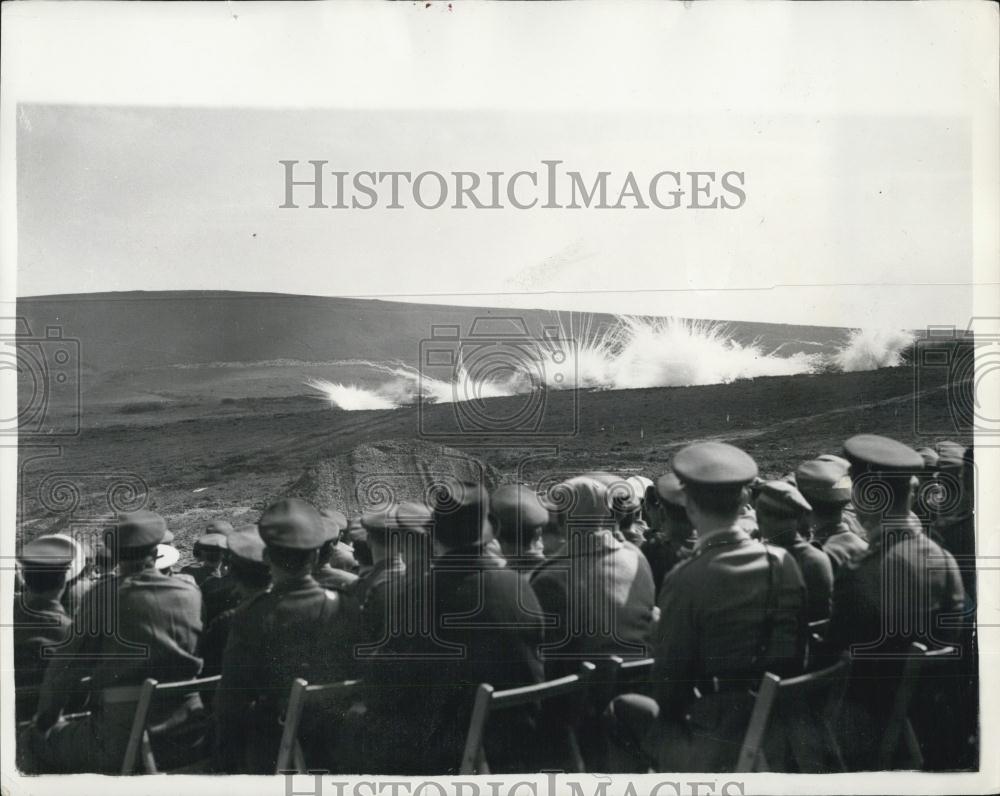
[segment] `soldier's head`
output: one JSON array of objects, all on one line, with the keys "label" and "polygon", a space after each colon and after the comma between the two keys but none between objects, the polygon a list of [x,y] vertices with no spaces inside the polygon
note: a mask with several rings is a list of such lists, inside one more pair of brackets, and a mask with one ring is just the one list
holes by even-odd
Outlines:
[{"label": "soldier's head", "polygon": [[[227,535],[220,531],[210,530],[200,536],[195,543],[194,549],[196,558],[210,566],[217,567],[222,566],[228,546]],[[213,528],[223,525],[229,526],[229,523],[214,522],[208,527]],[[228,533],[232,532],[231,525]]]},{"label": "soldier's head", "polygon": [[587,474],[573,477],[555,485],[544,495],[543,504],[556,520],[559,532],[565,543],[572,544],[577,540],[602,532],[615,532],[618,526],[614,510],[614,490],[609,488],[610,483],[625,483],[613,477],[602,478],[597,474]]},{"label": "soldier's head", "polygon": [[262,513],[257,526],[259,535],[266,546],[263,557],[270,564],[272,577],[275,581],[301,576],[312,572],[318,559],[318,551],[327,539],[327,531],[320,513],[307,501],[297,498],[287,498],[275,502]]},{"label": "soldier's head", "polygon": [[646,491],[646,510],[654,528],[669,540],[683,540],[690,536],[693,526],[685,507],[685,493],[683,485],[672,471],[661,476]]},{"label": "soldier's head", "polygon": [[67,583],[70,568],[77,553],[72,541],[60,536],[50,535],[39,537],[24,545],[18,558],[23,587],[27,593],[58,599]]},{"label": "soldier's head", "polygon": [[121,513],[117,515],[115,524],[111,532],[116,553],[118,571],[124,575],[155,567],[158,545],[173,539],[173,535],[168,531],[165,519],[153,511],[140,510],[140,511]]},{"label": "soldier's head", "polygon": [[317,565],[321,567],[329,563],[333,556],[335,548],[339,542],[343,531],[347,526],[347,518],[343,513],[331,506],[319,511],[324,529],[324,541],[319,550]]},{"label": "soldier's head", "polygon": [[432,512],[424,503],[404,502],[391,505],[385,509],[364,514],[360,519],[361,524],[367,546],[370,550],[372,563],[382,561],[391,555],[401,555],[405,558],[412,558],[416,551],[417,546],[425,544],[432,520]]},{"label": "soldier's head", "polygon": [[781,542],[795,537],[797,532],[808,530],[808,515],[813,508],[796,487],[784,480],[764,482],[759,488],[755,504],[756,517],[761,534],[766,539]]},{"label": "soldier's head", "polygon": [[844,453],[850,464],[850,473],[852,484],[852,498],[859,520],[870,534],[880,534],[884,520],[909,516],[912,503],[915,476],[923,471],[924,461],[918,452],[898,441],[877,435],[864,434],[852,437],[844,443]]},{"label": "soldier's head", "polygon": [[470,482],[457,482],[443,485],[433,495],[431,537],[436,553],[463,548],[482,548],[492,537],[492,527],[489,520],[490,504],[488,493],[482,485]]},{"label": "soldier's head", "polygon": [[684,489],[686,511],[693,525],[702,536],[716,530],[734,527],[748,501],[750,483],[758,476],[757,464],[747,453],[731,445],[715,442],[688,445],[674,456],[672,466]]},{"label": "soldier's head", "polygon": [[542,531],[549,521],[549,512],[542,504],[535,492],[527,486],[510,484],[501,486],[494,490],[490,497],[491,513],[495,536],[499,542],[503,555],[507,557],[538,556],[542,555]]},{"label": "soldier's head", "polygon": [[850,501],[852,488],[849,472],[850,464],[844,460],[837,461],[816,459],[802,463],[796,470],[796,481],[799,491],[812,507],[812,516],[815,524],[828,524],[840,521],[843,509]]},{"label": "soldier's head", "polygon": [[229,552],[230,572],[241,594],[245,597],[267,588],[271,581],[271,573],[270,568],[264,556],[265,546],[254,524],[236,529],[229,537]]}]

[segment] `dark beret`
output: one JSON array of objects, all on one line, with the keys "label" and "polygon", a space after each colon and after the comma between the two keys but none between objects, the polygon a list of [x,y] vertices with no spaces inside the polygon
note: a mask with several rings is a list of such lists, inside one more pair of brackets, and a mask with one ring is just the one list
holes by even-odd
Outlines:
[{"label": "dark beret", "polygon": [[166,523],[163,517],[153,511],[142,510],[133,512],[118,513],[114,530],[115,539],[119,548],[139,548],[151,546],[164,542],[168,534]]},{"label": "dark beret", "polygon": [[275,502],[263,512],[258,522],[258,533],[266,545],[290,549],[313,550],[322,546],[327,539],[327,533],[322,517],[316,508],[301,498],[287,498]]},{"label": "dark beret", "polygon": [[496,488],[490,496],[490,504],[493,515],[499,520],[502,528],[512,530],[516,528],[532,529],[549,523],[549,512],[542,504],[537,494],[528,486],[517,484],[508,484]]},{"label": "dark beret", "polygon": [[806,499],[829,504],[848,503],[851,498],[852,483],[849,474],[849,464],[845,461],[843,465],[833,461],[817,460],[802,463],[796,471],[796,481],[798,489]]},{"label": "dark beret", "polygon": [[861,434],[849,438],[844,444],[845,455],[853,467],[858,466],[878,472],[901,472],[910,473],[924,469],[924,461],[920,454],[905,444],[883,436],[871,434]]},{"label": "dark beret", "polygon": [[764,483],[760,487],[755,507],[758,514],[767,514],[772,516],[794,518],[811,511],[812,507],[795,486],[787,482],[778,480]]},{"label": "dark beret", "polygon": [[745,452],[729,444],[716,442],[706,442],[688,445],[673,457],[672,468],[681,482],[707,486],[736,486],[748,484],[758,475],[757,463]]},{"label": "dark beret", "polygon": [[247,525],[237,529],[229,536],[229,546],[230,556],[251,563],[263,563],[263,555],[265,548],[265,544],[259,533],[256,525]]},{"label": "dark beret", "polygon": [[39,537],[23,546],[17,560],[26,568],[63,569],[69,569],[77,553],[77,548],[71,540],[61,536],[48,535]]}]

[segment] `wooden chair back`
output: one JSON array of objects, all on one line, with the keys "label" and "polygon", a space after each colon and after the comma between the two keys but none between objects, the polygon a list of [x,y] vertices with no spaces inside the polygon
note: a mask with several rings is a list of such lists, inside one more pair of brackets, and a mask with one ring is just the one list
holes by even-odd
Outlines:
[{"label": "wooden chair back", "polygon": [[298,738],[299,729],[307,702],[320,696],[335,697],[348,693],[360,684],[361,680],[350,680],[324,684],[310,684],[302,678],[296,678],[293,682],[283,720],[283,728],[277,756],[276,773],[307,773],[303,750]]}]

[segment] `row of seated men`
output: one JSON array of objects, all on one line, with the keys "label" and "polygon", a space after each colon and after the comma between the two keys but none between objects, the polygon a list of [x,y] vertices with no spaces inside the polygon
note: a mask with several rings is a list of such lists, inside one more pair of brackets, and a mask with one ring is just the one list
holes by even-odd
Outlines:
[{"label": "row of seated men", "polygon": [[[671,471],[652,483],[588,472],[540,494],[523,485],[503,485],[490,494],[479,484],[454,484],[434,506],[400,502],[350,523],[340,514],[291,497],[271,505],[251,527],[215,526],[198,541],[199,563],[175,574],[166,521],[150,511],[119,515],[92,576],[78,576],[79,551],[71,538],[45,535],[22,547],[15,624],[16,675],[19,688],[19,765],[32,772],[117,771],[134,713],[134,687],[150,676],[164,683],[221,673],[213,693],[191,692],[155,706],[156,750],[163,766],[211,749],[216,771],[273,774],[283,711],[294,677],[317,683],[361,679],[349,702],[313,719],[301,732],[311,767],[350,773],[441,775],[457,771],[476,686],[486,681],[498,689],[540,682],[577,670],[581,662],[652,656],[655,662],[647,694],[626,694],[605,705],[566,706],[554,717],[531,707],[493,717],[484,742],[493,771],[529,771],[561,767],[562,727],[576,725],[591,766],[616,771],[731,771],[752,707],[752,690],[766,670],[784,676],[802,673],[809,657],[809,621],[828,620],[826,652],[871,650],[849,692],[841,735],[849,768],[870,768],[899,672],[892,656],[916,640],[935,646],[960,643],[965,663],[948,687],[928,696],[936,708],[923,729],[933,765],[946,768],[974,767],[977,706],[974,636],[968,629],[975,579],[950,555],[971,556],[971,450],[943,445],[939,462],[885,437],[861,434],[846,441],[842,453],[806,461],[782,480],[761,481],[754,459],[735,446],[712,442],[689,445],[672,458]],[[74,713],[82,680],[89,695],[86,713]],[[768,761],[776,771],[790,765],[778,757]]]}]

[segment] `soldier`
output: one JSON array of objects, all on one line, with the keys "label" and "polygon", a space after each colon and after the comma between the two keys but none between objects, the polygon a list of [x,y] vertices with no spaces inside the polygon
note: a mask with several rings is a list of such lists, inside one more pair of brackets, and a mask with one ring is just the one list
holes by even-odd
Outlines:
[{"label": "soldier", "polygon": [[390,625],[401,620],[390,615],[392,607],[397,606],[407,568],[403,555],[414,556],[416,549],[414,535],[425,536],[429,531],[431,512],[424,504],[402,503],[382,511],[367,513],[361,517],[361,523],[366,532],[366,541],[373,560],[371,568],[354,583],[350,592],[361,614],[361,621],[365,639],[370,643],[378,645],[388,640]]},{"label": "soldier", "polygon": [[215,521],[209,524],[207,531],[195,541],[193,552],[197,562],[181,568],[181,572],[192,576],[198,586],[203,588],[207,580],[211,578],[222,578],[225,573],[225,552],[227,548],[227,534],[232,532],[232,527],[229,523],[222,521]]},{"label": "soldier", "polygon": [[60,601],[67,583],[68,575],[77,553],[75,545],[65,537],[54,535],[40,537],[24,545],[18,557],[19,570],[23,583],[23,591],[14,601],[14,666],[16,690],[16,714],[18,722],[28,720],[34,714],[38,699],[37,688],[41,685],[48,660],[45,649],[62,645],[68,641],[73,622]]},{"label": "soldier", "polygon": [[653,486],[647,488],[646,509],[653,528],[652,532],[641,548],[650,565],[657,595],[665,576],[681,560],[691,556],[697,542],[697,531],[693,528],[684,506],[684,495],[682,485],[674,473],[668,472],[656,480]]},{"label": "soldier", "polygon": [[799,490],[813,508],[809,518],[812,543],[828,555],[835,576],[840,567],[863,556],[868,548],[868,544],[849,528],[843,517],[843,508],[851,501],[851,484],[848,468],[834,461],[817,460],[802,463],[797,470],[797,481]]},{"label": "soldier", "polygon": [[710,442],[690,445],[675,455],[672,468],[684,486],[686,509],[699,535],[694,555],[676,566],[665,578],[659,597],[661,619],[654,633],[654,698],[630,693],[614,699],[604,714],[612,741],[611,767],[617,771],[646,771],[651,764],[658,771],[732,771],[754,702],[748,688],[756,686],[765,670],[786,676],[802,671],[806,643],[805,588],[796,563],[788,551],[753,540],[738,524],[748,486],[758,473],[756,463],[744,452],[727,444]]},{"label": "soldier", "polygon": [[356,559],[351,545],[344,540],[344,533],[349,527],[348,519],[344,513],[333,507],[327,507],[320,511],[321,515],[329,521],[338,531],[336,541],[329,554],[329,563],[333,568],[343,570],[356,575],[359,568],[359,563]]},{"label": "soldier", "polygon": [[296,497],[277,501],[262,513],[257,530],[266,547],[263,558],[268,562],[273,585],[241,605],[233,615],[222,661],[222,678],[215,698],[219,768],[230,773],[273,773],[281,729],[279,722],[293,679],[299,676],[314,684],[346,680],[351,674],[351,653],[354,632],[345,618],[341,595],[321,587],[312,576],[320,548],[328,536],[321,515],[312,505]]},{"label": "soldier", "polygon": [[[478,484],[455,484],[433,512],[431,536],[434,554],[430,569],[408,573],[400,609],[428,617],[429,625],[413,633],[395,632],[386,648],[366,700],[367,707],[354,764],[359,771],[378,771],[385,774],[440,775],[456,772],[459,765],[476,687],[485,681],[500,689],[540,682],[545,678],[536,650],[543,640],[541,608],[521,574],[503,566],[503,561],[483,553],[491,534],[488,493]],[[486,753],[494,772],[524,770],[524,757],[533,747],[533,706],[498,713],[487,726]],[[384,742],[390,735],[396,740],[392,745]]]},{"label": "soldier", "polygon": [[933,538],[961,562],[961,572],[967,599],[971,605],[975,606],[976,588],[976,575],[974,559],[976,552],[974,509],[975,473],[972,448],[966,448],[950,440],[938,444],[938,487],[940,491],[939,499],[931,521],[931,533]]},{"label": "soldier", "polygon": [[256,525],[248,525],[237,529],[228,537],[229,573],[235,584],[234,592],[238,600],[237,605],[227,609],[214,618],[206,627],[201,639],[200,654],[204,660],[203,675],[208,676],[220,673],[223,655],[231,623],[239,605],[267,589],[271,582],[270,568],[264,558],[265,545],[258,532]]},{"label": "soldier", "polygon": [[502,555],[508,567],[529,572],[545,561],[542,539],[542,530],[549,520],[549,512],[542,504],[535,492],[525,485],[510,485],[499,486],[490,496],[494,533],[500,545]]},{"label": "soldier", "polygon": [[[201,595],[196,585],[185,579],[164,575],[155,568],[157,546],[167,534],[165,519],[151,511],[118,514],[113,533],[118,574],[98,582],[87,594],[77,614],[78,623],[69,644],[55,655],[45,674],[30,741],[31,749],[42,772],[117,772],[120,768],[135,708],[136,688],[148,677],[164,682],[188,680],[199,673],[202,662],[196,653],[201,630]],[[157,701],[149,720],[152,725],[171,717],[171,729],[157,739],[157,758],[166,764],[183,758],[200,742],[203,707],[197,692]],[[93,710],[83,718],[67,720],[60,714],[83,676],[90,676]]]},{"label": "soldier", "polygon": [[800,531],[808,528],[808,516],[812,508],[799,491],[787,481],[770,481],[763,484],[760,488],[756,503],[756,512],[763,538],[770,544],[779,546],[791,553],[798,566],[806,587],[807,621],[812,622],[828,619],[830,615],[833,584],[833,571],[829,557],[806,540]]},{"label": "soldier", "polygon": [[900,672],[899,663],[893,656],[905,651],[914,640],[935,647],[956,641],[954,618],[962,614],[965,597],[955,560],[923,533],[919,520],[912,512],[912,476],[923,468],[923,460],[917,452],[900,442],[876,435],[865,434],[852,437],[844,443],[845,454],[850,461],[854,501],[860,520],[869,534],[870,548],[865,556],[840,568],[835,584],[834,609],[827,639],[839,649],[851,649],[855,672],[843,713],[845,746],[844,755],[854,767],[866,768],[875,765],[874,756],[889,715]]},{"label": "soldier", "polygon": [[617,538],[613,493],[605,484],[589,476],[578,476],[560,484],[552,494],[553,508],[557,508],[567,541],[562,551],[546,561],[532,573],[531,584],[544,611],[557,619],[549,627],[543,652],[548,677],[556,677],[576,670],[583,660],[606,659],[614,655],[636,658],[645,657],[647,640],[652,623],[655,600],[655,589],[650,566],[638,548]]},{"label": "soldier", "polygon": [[347,520],[341,512],[327,508],[320,512],[324,530],[324,543],[320,549],[316,568],[312,576],[324,588],[341,592],[349,592],[359,577],[352,571],[358,567],[347,545],[343,544],[340,540],[342,532],[347,526]]}]

